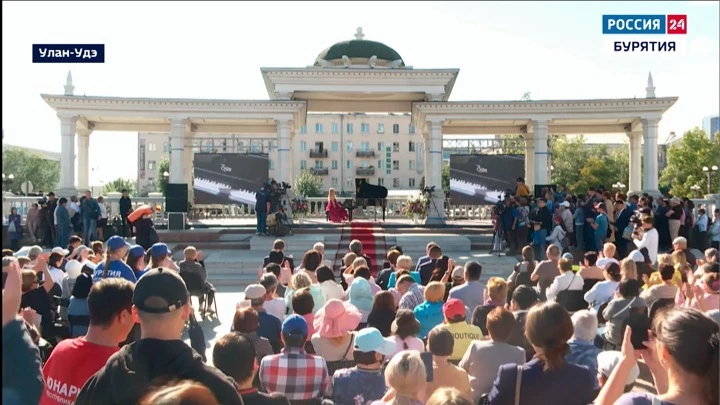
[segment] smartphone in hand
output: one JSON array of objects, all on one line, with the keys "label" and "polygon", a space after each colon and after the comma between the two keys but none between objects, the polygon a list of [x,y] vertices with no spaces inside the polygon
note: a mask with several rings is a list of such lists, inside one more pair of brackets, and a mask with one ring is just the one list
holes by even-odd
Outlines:
[{"label": "smartphone in hand", "polygon": [[639,350],[647,349],[643,343],[643,342],[648,341],[648,331],[650,326],[650,322],[647,314],[643,313],[631,313],[626,324],[631,328],[631,342],[634,349]]}]

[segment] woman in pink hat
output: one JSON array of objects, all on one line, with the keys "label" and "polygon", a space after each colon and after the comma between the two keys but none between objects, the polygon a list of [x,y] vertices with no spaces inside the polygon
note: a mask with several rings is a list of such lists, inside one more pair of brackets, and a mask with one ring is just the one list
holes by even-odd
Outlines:
[{"label": "woman in pink hat", "polygon": [[352,305],[337,299],[331,299],[315,314],[314,321],[314,326],[316,331],[311,338],[312,343],[317,355],[321,356],[328,362],[344,360],[353,360],[354,333],[352,333],[358,326],[362,318],[362,314]]}]

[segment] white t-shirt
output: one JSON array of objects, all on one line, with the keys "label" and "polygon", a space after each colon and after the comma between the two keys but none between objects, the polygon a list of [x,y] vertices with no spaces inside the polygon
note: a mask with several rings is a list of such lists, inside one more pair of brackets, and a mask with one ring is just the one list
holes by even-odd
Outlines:
[{"label": "white t-shirt", "polygon": [[62,285],[62,280],[66,277],[66,273],[61,270],[57,268],[51,267],[49,270],[50,275],[54,282],[60,285]]},{"label": "white t-shirt", "polygon": [[267,313],[276,317],[282,322],[284,320],[286,313],[286,308],[287,308],[285,300],[281,298],[273,298],[273,299],[264,303],[263,307]]},{"label": "white t-shirt", "polygon": [[597,260],[596,266],[602,269],[605,269],[608,264],[613,263],[620,264],[619,261],[613,258],[601,258]]}]

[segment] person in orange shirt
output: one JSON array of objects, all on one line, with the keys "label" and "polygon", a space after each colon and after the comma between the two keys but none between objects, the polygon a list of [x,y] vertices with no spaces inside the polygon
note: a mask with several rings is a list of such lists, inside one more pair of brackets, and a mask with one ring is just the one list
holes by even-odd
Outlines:
[{"label": "person in orange shirt", "polygon": [[525,183],[525,182],[524,178],[520,177],[519,176],[516,180],[517,187],[515,193],[516,197],[526,197],[530,196],[530,189]]}]

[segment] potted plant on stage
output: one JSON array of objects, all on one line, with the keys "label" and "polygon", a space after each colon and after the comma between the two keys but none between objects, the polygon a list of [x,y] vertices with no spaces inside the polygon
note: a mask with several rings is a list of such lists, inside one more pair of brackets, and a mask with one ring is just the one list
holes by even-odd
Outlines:
[{"label": "potted plant on stage", "polygon": [[427,206],[427,200],[422,196],[412,198],[408,199],[404,208],[403,209],[403,213],[408,217],[412,219],[412,223],[415,225],[419,223],[419,220],[424,219],[426,214]]},{"label": "potted plant on stage", "polygon": [[291,208],[293,215],[298,221],[298,223],[301,223],[303,218],[308,214],[309,210],[309,203],[304,199],[299,197],[292,200]]}]

